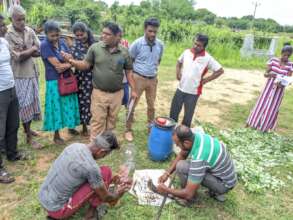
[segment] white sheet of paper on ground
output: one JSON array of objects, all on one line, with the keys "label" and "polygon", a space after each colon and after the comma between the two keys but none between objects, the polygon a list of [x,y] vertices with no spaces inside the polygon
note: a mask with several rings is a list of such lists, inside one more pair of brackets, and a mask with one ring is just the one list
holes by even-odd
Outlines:
[{"label": "white sheet of paper on ground", "polygon": [[[165,170],[161,169],[146,169],[144,170],[135,170],[133,177],[133,184],[131,190],[129,191],[130,193],[138,198],[138,202],[140,205],[144,205],[159,206],[161,205],[163,198],[164,197],[151,191],[148,187],[148,181],[150,178],[153,182],[155,186],[157,186],[159,177],[164,174]],[[170,203],[173,200],[167,199],[166,204]],[[170,180],[169,178],[165,184],[168,185]]]},{"label": "white sheet of paper on ground", "polygon": [[[200,126],[195,126],[197,127],[191,128],[191,129],[193,133],[198,132],[205,133],[203,128]],[[179,154],[181,150],[180,147],[178,147],[174,142],[173,147],[173,151],[177,156]]]},{"label": "white sheet of paper on ground", "polygon": [[286,87],[293,83],[293,77],[278,75],[277,76],[277,77],[275,81],[275,83],[281,82],[282,85]]}]

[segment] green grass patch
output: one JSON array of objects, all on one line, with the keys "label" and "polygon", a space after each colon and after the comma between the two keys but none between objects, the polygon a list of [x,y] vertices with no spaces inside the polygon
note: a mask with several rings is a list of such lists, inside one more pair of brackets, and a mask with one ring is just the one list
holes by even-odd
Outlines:
[{"label": "green grass patch", "polygon": [[[254,102],[244,106],[234,105],[223,115],[220,129],[214,126],[204,125],[207,131],[218,136],[225,141],[235,158],[241,162],[243,166],[247,163],[249,169],[240,172],[240,183],[227,196],[227,201],[223,204],[215,201],[207,196],[203,187],[199,192],[199,202],[190,208],[184,208],[173,202],[165,206],[162,215],[161,220],[194,219],[204,219],[208,220],[219,219],[293,219],[293,212],[292,203],[293,193],[292,182],[289,178],[293,171],[292,163],[285,161],[285,158],[280,158],[282,153],[292,153],[292,144],[285,138],[273,135],[266,136],[250,130],[238,130],[237,128],[242,127]],[[9,169],[18,179],[17,183],[0,186],[0,218],[16,220],[45,220],[46,213],[38,202],[38,190],[52,162],[60,153],[64,147],[54,145],[48,137],[39,139],[47,148],[37,151],[33,151],[26,146],[22,129],[20,129],[19,136],[20,136],[19,147],[32,153],[33,160],[14,163],[7,163]],[[134,126],[136,157],[136,169],[152,169],[159,168],[163,169],[168,167],[172,158],[167,161],[160,163],[151,161],[148,156],[147,141],[146,114],[142,112],[138,112]],[[120,204],[109,210],[105,220],[116,219],[152,220],[158,210],[158,207],[142,206],[138,205],[137,200],[132,196],[128,194],[121,199]],[[279,120],[279,131],[286,136],[292,134],[292,116],[290,112],[293,106],[292,91],[288,90],[282,104]],[[175,64],[165,57],[164,62],[160,69],[159,83],[172,83],[175,78]],[[97,163],[101,165],[109,165],[115,172],[124,161],[122,149],[115,152]],[[266,172],[284,182],[278,191],[272,191],[270,185],[273,180],[269,178],[269,182],[261,181]],[[117,129],[120,139],[124,129],[125,113],[123,109],[119,115],[119,120]],[[263,163],[263,157],[271,161],[271,156],[279,160],[276,166],[266,167]],[[44,103],[44,78],[43,71],[41,71],[40,81],[42,107]],[[268,186],[260,189],[257,187],[253,190],[249,190],[246,184],[268,184]],[[79,220],[83,217],[85,210],[84,208],[71,219]],[[88,142],[80,137],[73,137],[69,142]],[[34,129],[41,130],[43,124],[39,122],[33,124]],[[233,130],[229,134],[220,132],[221,129],[228,127]],[[173,52],[174,60],[180,51],[174,47]],[[166,88],[166,95],[175,93],[170,89]],[[238,150],[243,157],[237,157]],[[261,172],[256,175],[246,175],[257,172]],[[259,144],[254,150],[253,143]],[[165,67],[169,61],[172,65]],[[230,141],[229,135],[234,135]],[[4,204],[11,204],[5,208]],[[261,171],[258,166],[264,167]],[[122,146],[127,146],[124,141]],[[169,109],[165,109],[167,115]],[[242,160],[245,155],[246,160]]]}]

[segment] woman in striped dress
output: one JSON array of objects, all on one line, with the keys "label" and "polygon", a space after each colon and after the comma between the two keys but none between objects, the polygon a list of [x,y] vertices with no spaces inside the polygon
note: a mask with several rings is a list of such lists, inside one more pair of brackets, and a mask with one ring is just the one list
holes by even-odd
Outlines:
[{"label": "woman in striped dress", "polygon": [[281,52],[281,58],[272,58],[268,61],[267,66],[267,70],[264,76],[268,79],[264,89],[258,99],[256,104],[251,113],[247,121],[247,127],[254,128],[263,132],[266,132],[274,129],[276,125],[280,106],[285,92],[285,87],[280,82],[276,82],[276,78],[279,76],[292,76],[293,67],[293,63],[289,61],[289,58],[292,54],[292,47],[286,43]]}]

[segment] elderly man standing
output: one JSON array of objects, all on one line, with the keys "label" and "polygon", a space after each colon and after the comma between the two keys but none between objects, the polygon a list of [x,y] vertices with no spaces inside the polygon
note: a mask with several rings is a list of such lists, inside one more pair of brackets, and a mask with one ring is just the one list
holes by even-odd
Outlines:
[{"label": "elderly man standing", "polygon": [[[133,65],[134,79],[136,86],[136,92],[138,97],[135,101],[134,106],[136,106],[142,93],[145,91],[145,94],[147,102],[147,111],[148,123],[150,123],[154,120],[155,112],[155,103],[157,87],[158,80],[157,79],[157,70],[160,63],[163,52],[163,43],[158,39],[156,37],[160,23],[156,18],[150,18],[144,21],[144,36],[139,38],[132,43],[130,49],[130,54],[133,60]],[[133,119],[133,115],[134,111],[133,110],[128,121],[127,121],[125,137],[126,140],[131,141],[133,140],[132,129]]]},{"label": "elderly man standing", "polygon": [[131,98],[137,98],[132,72],[132,62],[128,50],[124,47],[120,45],[121,35],[121,30],[117,24],[108,21],[104,26],[102,33],[102,41],[94,44],[90,47],[84,61],[73,60],[70,55],[63,53],[64,58],[68,60],[74,67],[80,70],[85,70],[93,68],[93,88],[91,100],[91,111],[92,115],[91,124],[91,140],[93,141],[97,135],[105,130],[114,130],[116,123],[118,114],[121,106],[121,102],[123,95],[123,82],[124,72],[125,70],[127,79],[131,88]]},{"label": "elderly man standing", "polygon": [[19,110],[20,118],[23,124],[27,139],[27,143],[31,145],[34,148],[41,148],[40,144],[32,140],[32,136],[36,136],[38,134],[31,130],[31,124],[32,120],[41,120],[41,111],[39,97],[38,72],[33,58],[39,56],[39,41],[33,30],[25,25],[25,10],[21,6],[17,5],[10,8],[10,16],[13,23],[8,27],[8,31],[6,35],[6,40],[8,41],[12,51],[12,67],[14,75],[16,91],[19,102]]}]

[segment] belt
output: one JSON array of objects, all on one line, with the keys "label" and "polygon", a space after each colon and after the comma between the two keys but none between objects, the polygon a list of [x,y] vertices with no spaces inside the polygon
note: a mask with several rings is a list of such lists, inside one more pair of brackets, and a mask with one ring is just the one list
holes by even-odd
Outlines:
[{"label": "belt", "polygon": [[93,88],[99,90],[106,93],[115,93],[121,90],[122,90],[122,88],[117,90],[112,91],[114,90],[105,90],[97,88]]},{"label": "belt", "polygon": [[144,78],[149,79],[154,79],[158,76],[145,76],[139,73],[135,72],[134,73]]}]

